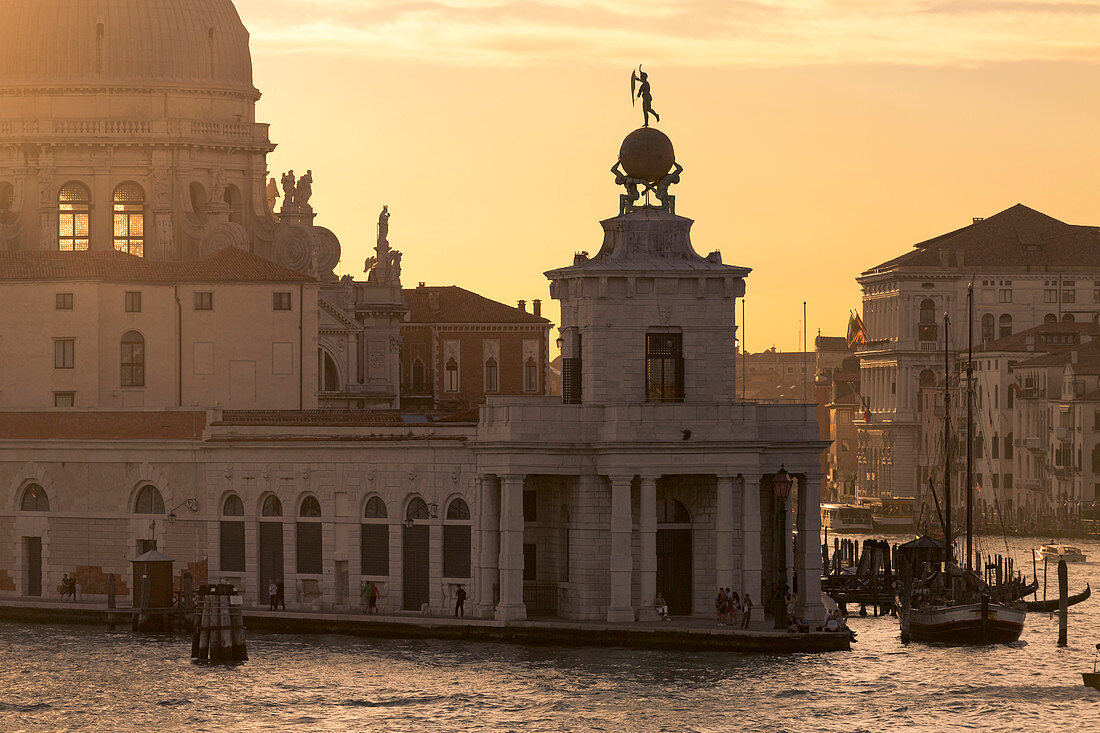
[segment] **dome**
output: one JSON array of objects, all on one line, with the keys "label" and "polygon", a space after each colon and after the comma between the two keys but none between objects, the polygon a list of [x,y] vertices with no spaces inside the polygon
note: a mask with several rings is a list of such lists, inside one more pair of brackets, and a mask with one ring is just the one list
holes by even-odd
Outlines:
[{"label": "dome", "polygon": [[659,180],[671,170],[675,162],[675,155],[672,142],[663,132],[651,127],[644,127],[631,132],[624,140],[619,151],[619,160],[625,173],[629,176],[652,183]]},{"label": "dome", "polygon": [[0,89],[16,87],[98,87],[111,86],[199,87],[214,90],[234,90],[255,96],[247,32],[231,0],[0,0]]}]

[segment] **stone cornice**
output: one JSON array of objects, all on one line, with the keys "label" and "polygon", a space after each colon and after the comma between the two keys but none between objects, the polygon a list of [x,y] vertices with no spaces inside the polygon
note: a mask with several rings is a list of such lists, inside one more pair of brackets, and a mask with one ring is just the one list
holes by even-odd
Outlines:
[{"label": "stone cornice", "polygon": [[57,93],[92,95],[99,95],[107,93],[123,93],[160,94],[166,92],[230,98],[244,99],[255,102],[261,98],[261,92],[254,87],[246,90],[238,87],[209,87],[184,84],[175,85],[168,83],[149,84],[145,83],[125,84],[118,83],[106,85],[92,83],[86,84],[70,83],[66,84],[31,84],[0,86],[0,96],[40,96],[44,94]]}]

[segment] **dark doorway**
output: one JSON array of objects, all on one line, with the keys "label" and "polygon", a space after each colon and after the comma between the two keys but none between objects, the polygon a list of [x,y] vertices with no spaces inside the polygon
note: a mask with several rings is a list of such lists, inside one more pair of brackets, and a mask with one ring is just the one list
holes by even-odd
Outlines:
[{"label": "dark doorway", "polygon": [[24,553],[26,565],[26,596],[42,596],[42,543],[40,537],[24,537]]},{"label": "dark doorway", "polygon": [[283,524],[279,522],[260,522],[259,551],[259,596],[261,603],[268,601],[268,583],[284,578],[283,551]]},{"label": "dark doorway", "polygon": [[693,589],[692,578],[693,566],[692,543],[692,530],[689,528],[657,529],[657,588],[667,601],[670,615],[691,615],[693,611],[692,594]]},{"label": "dark doorway", "polygon": [[422,604],[429,602],[429,562],[430,556],[429,527],[425,525],[415,525],[404,528],[403,555],[403,610],[419,611]]}]

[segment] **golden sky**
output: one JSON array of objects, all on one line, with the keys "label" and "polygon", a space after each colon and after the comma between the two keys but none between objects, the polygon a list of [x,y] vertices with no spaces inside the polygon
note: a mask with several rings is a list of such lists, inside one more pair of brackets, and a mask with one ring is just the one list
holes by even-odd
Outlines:
[{"label": "golden sky", "polygon": [[803,299],[809,301],[809,333],[844,334],[848,310],[860,304],[854,276],[922,241],[1021,202],[1069,223],[1100,225],[1100,0],[693,0],[644,3],[615,0],[442,0],[411,2],[356,0],[235,0],[251,35],[256,84],[264,94],[258,113],[279,145],[270,162],[272,171],[313,169],[317,222],[339,234],[343,247],[342,272],[359,274],[373,246],[376,216],[384,202],[392,209],[390,243],[403,251],[404,284],[456,284],[505,302],[543,297],[550,318],[558,320],[542,271],[571,263],[573,251],[600,249],[600,220],[617,214],[617,193],[610,172],[622,138],[642,121],[629,99],[630,68],[643,62],[653,85],[654,105],[685,169],[677,194],[677,212],[696,220],[692,235],[697,252],[721,249],[725,262],[754,268],[748,280],[746,344],[749,350],[798,347]]}]

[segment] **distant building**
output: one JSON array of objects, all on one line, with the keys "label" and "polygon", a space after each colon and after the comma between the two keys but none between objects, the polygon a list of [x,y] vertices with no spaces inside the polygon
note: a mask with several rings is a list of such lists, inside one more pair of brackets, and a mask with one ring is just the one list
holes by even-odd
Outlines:
[{"label": "distant building", "polygon": [[[953,364],[967,344],[966,296],[968,283],[973,282],[975,297],[974,343],[993,341],[1048,322],[1094,322],[1100,307],[1100,228],[1069,225],[1019,204],[998,214],[916,245],[914,250],[866,271],[857,279],[863,290],[863,318],[871,341],[859,347],[861,372],[860,389],[870,414],[870,421],[858,425],[858,462],[857,493],[862,496],[913,495],[924,488],[933,459],[922,436],[921,391],[936,384],[943,370],[945,337]],[[943,313],[950,314],[950,334],[944,334]]]},{"label": "distant building", "polygon": [[[738,366],[747,373],[747,380],[743,386],[744,397],[749,400],[763,400],[812,401],[816,356],[806,352],[779,352],[774,347],[762,352],[742,354],[742,361]],[[741,382],[742,374],[738,374],[738,381]]]}]

